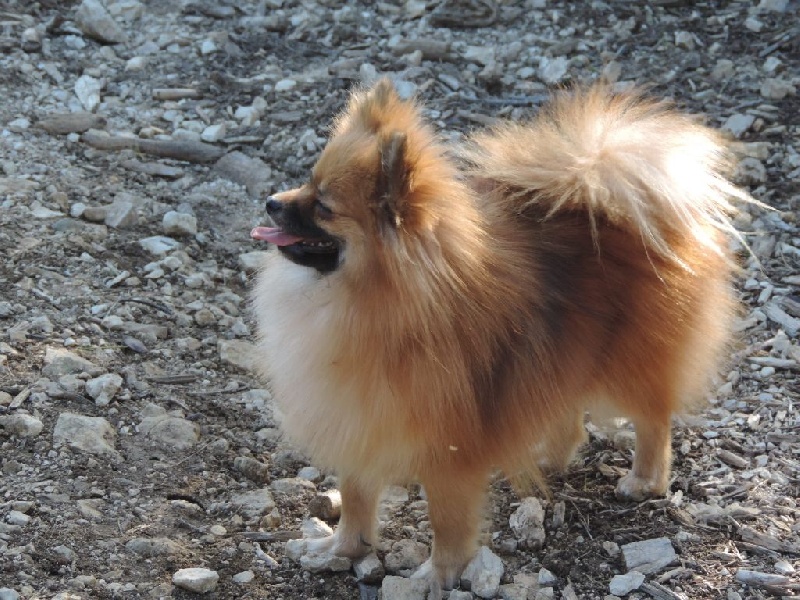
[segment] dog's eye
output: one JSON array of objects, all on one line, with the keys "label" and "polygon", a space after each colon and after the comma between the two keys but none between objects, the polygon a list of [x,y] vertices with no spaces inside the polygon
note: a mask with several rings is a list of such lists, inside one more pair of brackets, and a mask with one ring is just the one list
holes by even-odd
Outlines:
[{"label": "dog's eye", "polygon": [[315,209],[318,217],[324,220],[328,220],[334,217],[334,213],[331,208],[326,205],[317,199],[315,202]]}]

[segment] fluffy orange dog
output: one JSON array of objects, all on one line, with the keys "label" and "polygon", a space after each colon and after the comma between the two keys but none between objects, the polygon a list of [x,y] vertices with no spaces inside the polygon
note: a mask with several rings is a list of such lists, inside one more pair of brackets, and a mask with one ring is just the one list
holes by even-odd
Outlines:
[{"label": "fluffy orange dog", "polygon": [[474,553],[487,480],[496,467],[512,476],[524,472],[541,482],[541,468],[564,468],[584,436],[584,412],[598,408],[631,419],[637,432],[633,469],[617,485],[619,495],[636,499],[666,491],[669,477],[671,415],[704,393],[724,351],[735,306],[727,245],[729,198],[747,196],[726,181],[727,153],[723,141],[712,131],[660,104],[630,94],[614,95],[600,87],[560,94],[531,123],[502,125],[472,137],[454,159],[423,120],[415,103],[401,100],[385,79],[369,90],[357,92],[334,125],[330,140],[305,186],[267,199],[267,210],[278,227],[257,227],[251,237],[276,244],[259,277],[254,302],[260,324],[260,360],[284,415],[284,429],[319,464],[339,473],[343,505],[339,528],[331,538],[309,541],[309,549],[354,557],[368,552],[375,539],[376,508],[382,488],[388,483],[418,481],[425,486],[434,538],[431,561],[420,571],[437,584],[452,585]]}]

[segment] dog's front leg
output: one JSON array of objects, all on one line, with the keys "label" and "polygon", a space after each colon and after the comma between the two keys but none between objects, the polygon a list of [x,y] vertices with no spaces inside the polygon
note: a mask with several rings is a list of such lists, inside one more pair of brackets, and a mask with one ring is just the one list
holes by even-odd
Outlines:
[{"label": "dog's front leg", "polygon": [[351,558],[357,558],[368,554],[373,548],[376,538],[378,502],[382,486],[371,482],[365,482],[353,476],[343,476],[340,489],[342,499],[341,516],[338,527],[333,535],[323,538],[307,540],[307,552],[312,553],[330,553]]},{"label": "dog's front leg", "polygon": [[480,516],[484,502],[488,476],[484,473],[440,473],[423,481],[428,501],[429,518],[434,535],[431,557],[414,575],[415,578],[430,578],[434,589],[439,586],[449,590],[458,585],[462,571],[475,554],[480,524]]}]

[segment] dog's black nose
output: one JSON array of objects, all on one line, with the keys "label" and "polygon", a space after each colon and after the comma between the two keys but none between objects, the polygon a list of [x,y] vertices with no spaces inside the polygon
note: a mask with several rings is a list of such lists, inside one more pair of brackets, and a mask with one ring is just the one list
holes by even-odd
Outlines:
[{"label": "dog's black nose", "polygon": [[282,203],[273,197],[269,196],[266,201],[265,208],[267,212],[270,216],[274,216],[278,214],[282,211],[283,205]]}]

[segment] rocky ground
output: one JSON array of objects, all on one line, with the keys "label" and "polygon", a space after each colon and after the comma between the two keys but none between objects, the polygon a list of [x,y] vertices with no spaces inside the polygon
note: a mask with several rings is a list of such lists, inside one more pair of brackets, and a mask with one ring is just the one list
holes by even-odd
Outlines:
[{"label": "rocky ground", "polygon": [[592,431],[592,440],[568,475],[553,481],[551,499],[517,498],[502,479],[494,484],[481,558],[450,598],[577,598],[735,599],[800,596],[800,387],[800,234],[796,213],[800,199],[800,4],[795,0],[730,1],[570,2],[565,0],[473,1],[341,2],[334,0],[207,1],[67,0],[7,0],[0,11],[0,598],[190,598],[204,591],[211,598],[375,598],[381,588],[384,600],[425,597],[405,575],[425,558],[430,540],[424,500],[416,487],[390,489],[383,507],[383,540],[376,557],[360,565],[298,563],[298,532],[325,529],[311,514],[328,518],[337,481],[318,472],[280,438],[265,385],[248,371],[253,331],[246,298],[259,247],[248,239],[249,228],[262,220],[262,193],[300,182],[323,144],[326,128],[353,84],[385,72],[427,103],[429,117],[453,137],[497,118],[529,116],[552,86],[603,77],[621,86],[643,82],[742,141],[739,181],[777,211],[747,209],[737,220],[756,258],[743,254],[741,337],[727,375],[706,410],[677,426],[675,477],[668,498],[631,505],[614,500],[613,483],[630,463],[630,431]]}]

